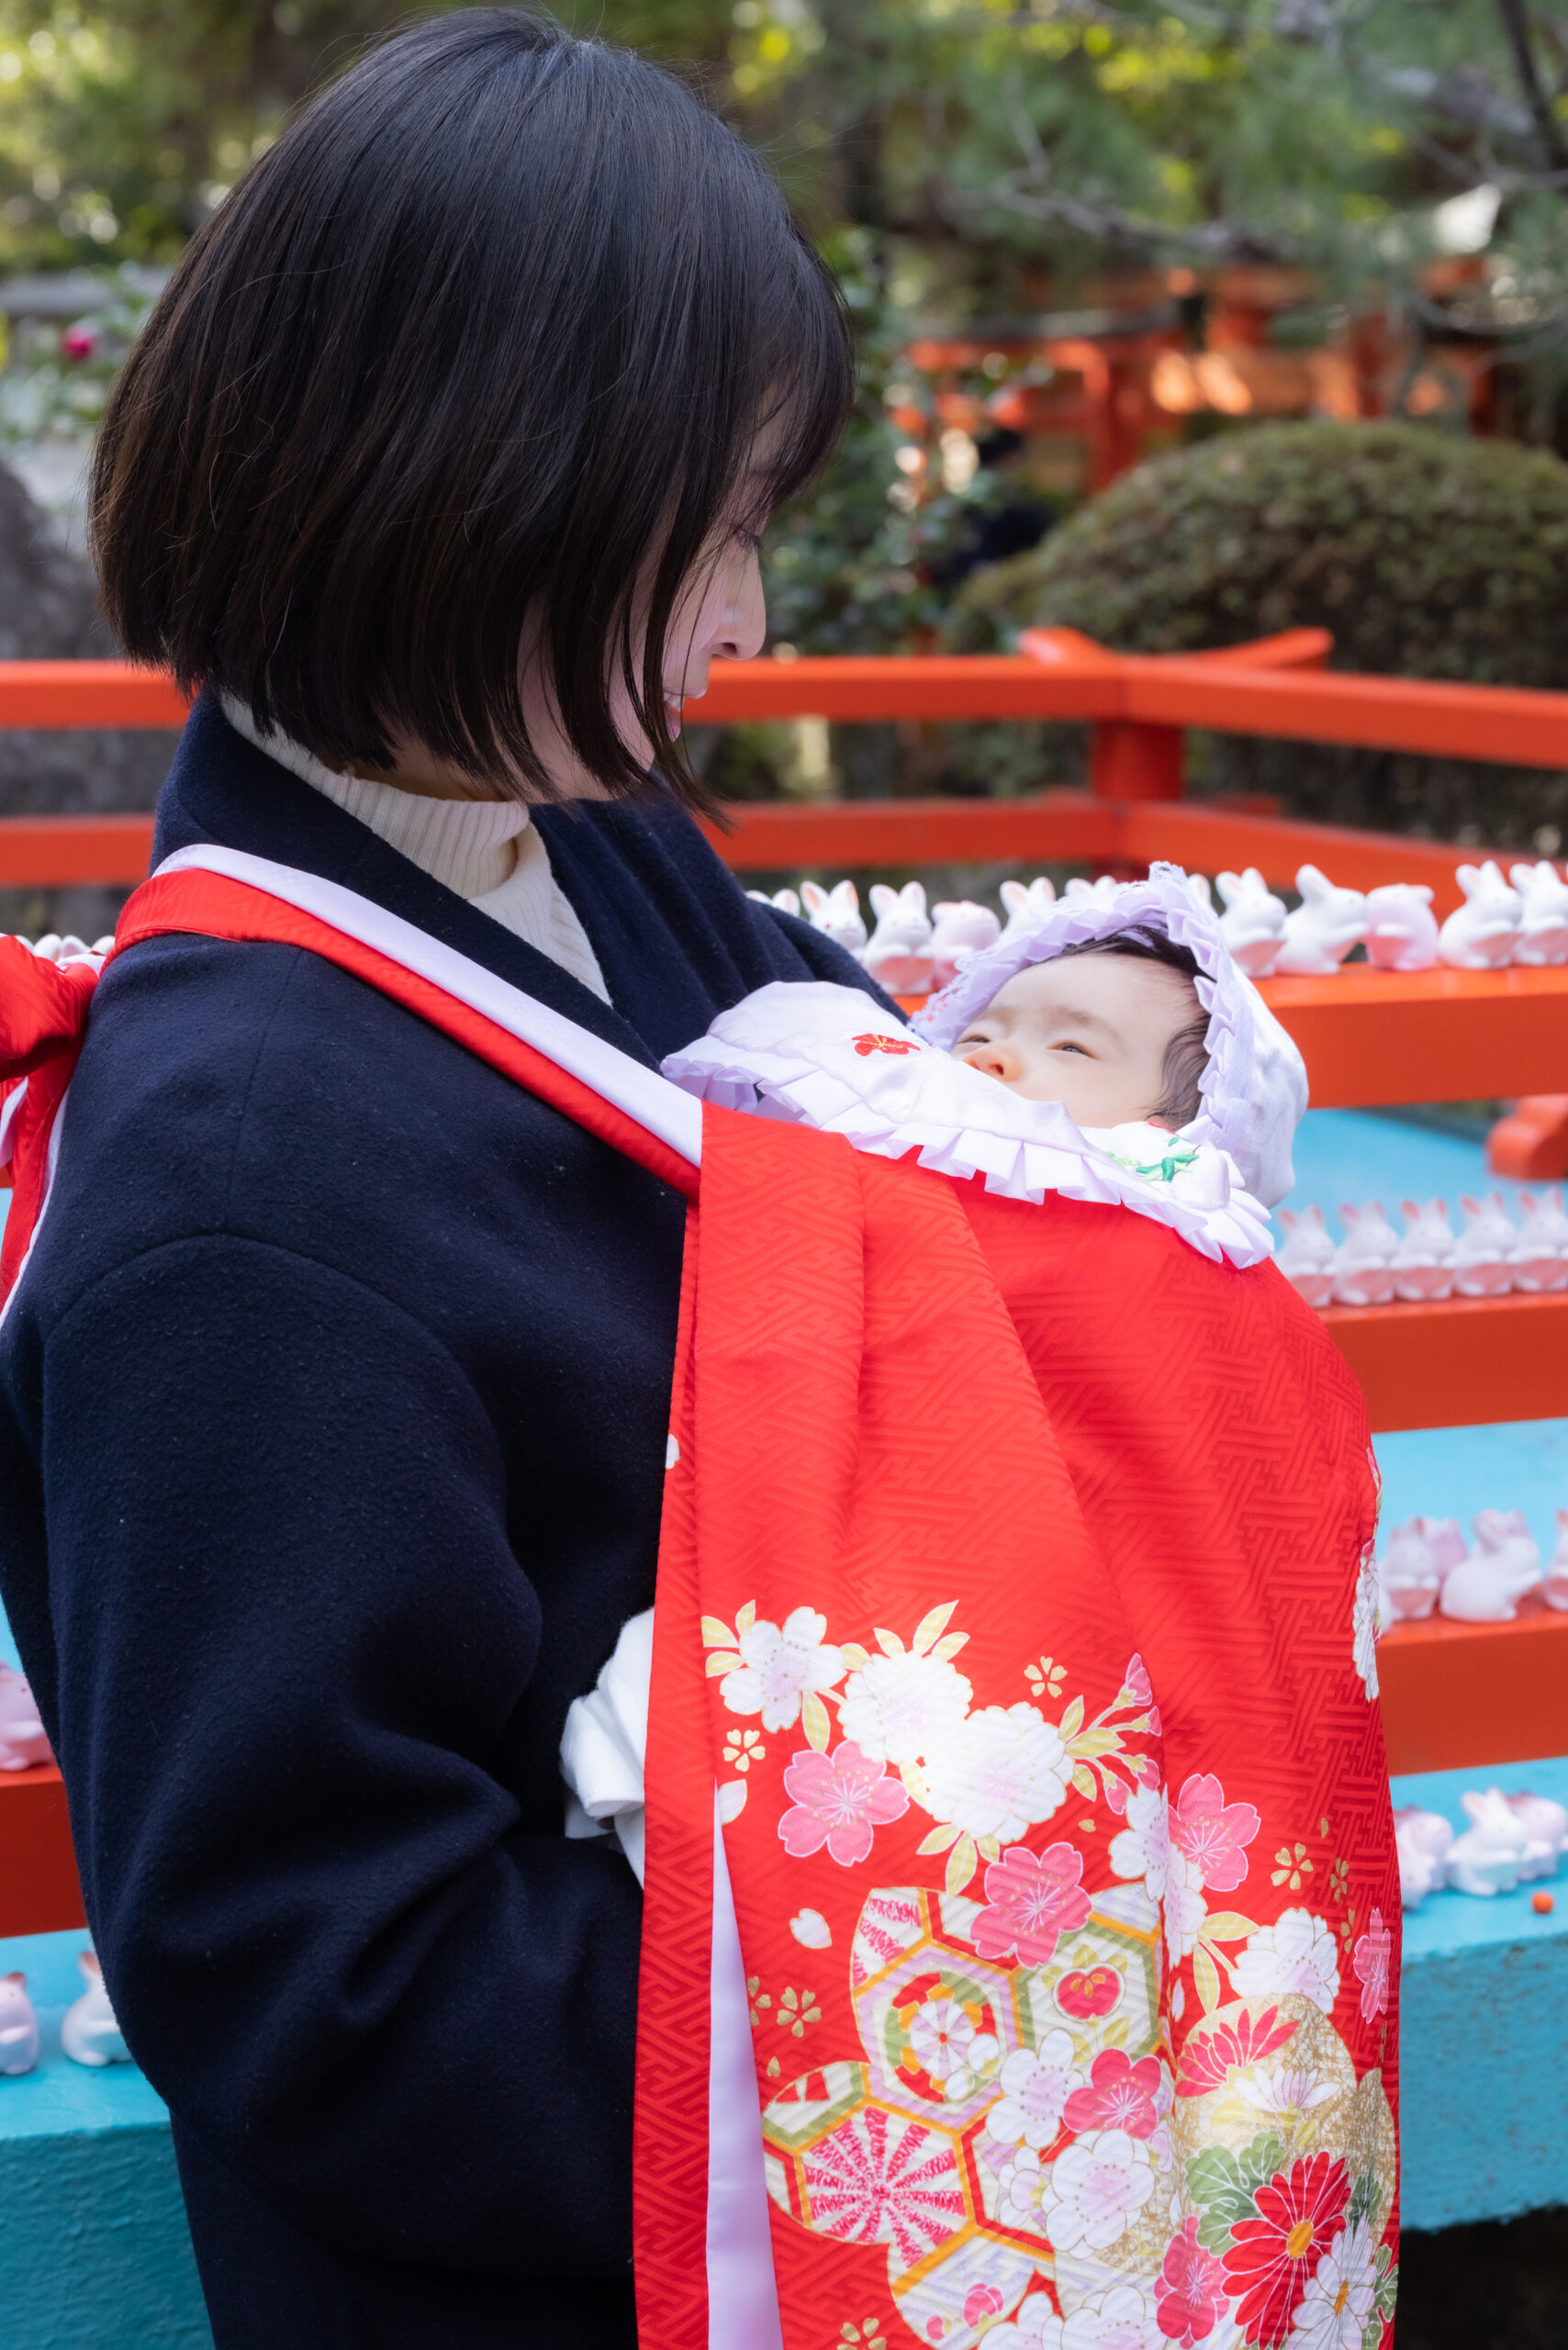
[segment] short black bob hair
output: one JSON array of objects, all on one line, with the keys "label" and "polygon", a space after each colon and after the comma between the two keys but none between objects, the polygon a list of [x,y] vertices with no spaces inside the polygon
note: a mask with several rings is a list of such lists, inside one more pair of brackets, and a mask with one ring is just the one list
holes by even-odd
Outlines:
[{"label": "short black bob hair", "polygon": [[[619,675],[669,787],[693,804],[703,797],[667,728],[660,670],[681,587],[734,527],[756,529],[825,462],[849,412],[853,370],[841,301],[762,162],[677,80],[641,59],[515,8],[476,8],[416,26],[373,50],[305,109],[194,239],[128,360],[106,411],[92,481],[92,529],[106,613],[129,655],[236,699],[333,767],[389,765],[393,734],[412,738],[493,794],[552,796],[519,699],[520,641],[529,629],[577,757],[611,794],[645,789],[646,772],[618,738],[610,697]],[[758,475],[747,459],[764,427],[768,461]]]}]

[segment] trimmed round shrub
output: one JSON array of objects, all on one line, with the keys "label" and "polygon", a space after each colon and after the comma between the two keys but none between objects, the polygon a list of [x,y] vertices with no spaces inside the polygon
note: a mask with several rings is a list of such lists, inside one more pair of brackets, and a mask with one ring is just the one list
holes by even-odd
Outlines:
[{"label": "trimmed round shrub", "polygon": [[1069,624],[1120,650],[1172,652],[1230,644],[1291,626],[1323,625],[1336,634],[1336,667],[1518,686],[1568,687],[1568,466],[1553,455],[1409,424],[1310,422],[1240,429],[1135,469],[1028,554],[974,576],[962,601],[1011,625]]},{"label": "trimmed round shrub", "polygon": [[[1232,644],[1294,626],[1322,625],[1335,634],[1335,668],[1520,687],[1568,688],[1568,467],[1553,455],[1411,424],[1311,422],[1240,428],[1137,468],[1081,510],[1035,551],[973,576],[961,598],[964,642],[1002,642],[1023,625],[1070,625],[1120,651],[1175,652]],[[1300,814],[1521,845],[1551,822],[1568,834],[1568,778],[1309,744],[1217,737],[1194,760],[1198,789],[1271,789]]]}]

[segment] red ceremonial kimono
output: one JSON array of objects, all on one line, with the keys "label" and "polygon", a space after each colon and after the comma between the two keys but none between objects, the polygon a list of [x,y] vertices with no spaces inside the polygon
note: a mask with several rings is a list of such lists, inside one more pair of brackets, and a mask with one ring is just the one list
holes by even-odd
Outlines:
[{"label": "red ceremonial kimono", "polygon": [[[1376,2350],[1392,2326],[1397,2199],[1394,2081],[1399,1895],[1372,1655],[1375,1481],[1361,1400],[1338,1350],[1274,1269],[1213,1263],[1159,1224],[1055,1196],[1035,1205],[851,1149],[842,1138],[699,1105],[437,943],[334,885],[226,850],[185,850],[130,901],[116,949],[164,930],[286,939],[332,957],[685,1190],[691,1201],[655,1613],[637,2091],[637,2291],[647,2350],[1157,2349]],[[46,1200],[56,1116],[91,997],[86,967],[57,970],[0,942],[0,1020],[10,1077],[33,1072],[10,1125],[17,1196],[0,1274],[9,1289]],[[714,2105],[720,2042],[743,1985],[760,2120]]]}]

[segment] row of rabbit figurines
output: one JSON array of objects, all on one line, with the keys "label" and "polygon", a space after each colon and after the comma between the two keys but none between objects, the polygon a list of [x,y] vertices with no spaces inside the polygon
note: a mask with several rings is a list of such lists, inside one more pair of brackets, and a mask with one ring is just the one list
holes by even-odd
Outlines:
[{"label": "row of rabbit figurines", "polygon": [[[1295,875],[1301,902],[1290,912],[1255,867],[1217,876],[1222,933],[1238,964],[1249,977],[1331,975],[1361,946],[1373,968],[1416,972],[1439,964],[1482,970],[1506,965],[1549,966],[1568,963],[1568,883],[1548,860],[1514,866],[1509,881],[1494,861],[1457,868],[1464,901],[1440,925],[1431,909],[1431,887],[1392,883],[1365,893],[1335,885],[1316,867],[1306,864]],[[928,912],[924,886],[913,880],[899,890],[879,883],[869,892],[876,925],[868,936],[854,881],[845,878],[828,888],[814,881],[751,897],[803,918],[847,949],[892,994],[915,997],[946,986],[967,957],[1033,927],[1057,899],[1053,881],[1042,875],[1029,883],[1007,880],[1000,887],[1006,926],[991,908],[972,901],[940,901]],[[1112,877],[1068,881],[1064,895],[1103,895],[1119,886]],[[1188,880],[1199,903],[1211,905],[1208,880],[1194,874]]]},{"label": "row of rabbit figurines", "polygon": [[1568,1218],[1561,1188],[1553,1186],[1539,1197],[1528,1191],[1518,1193],[1521,1222],[1514,1225],[1499,1192],[1460,1199],[1464,1228],[1456,1236],[1442,1198],[1401,1203],[1406,1226],[1403,1233],[1389,1220],[1379,1200],[1338,1209],[1345,1237],[1336,1243],[1320,1206],[1278,1212],[1286,1234],[1276,1261],[1301,1295],[1313,1307],[1439,1302],[1450,1296],[1492,1297],[1514,1291],[1533,1294],[1568,1289]]},{"label": "row of rabbit figurines", "polygon": [[1544,1563],[1522,1512],[1486,1509],[1473,1517],[1473,1547],[1468,1545],[1456,1519],[1414,1516],[1391,1530],[1376,1569],[1379,1630],[1429,1617],[1435,1610],[1454,1620],[1483,1623],[1514,1621],[1519,1600],[1533,1594],[1553,1609],[1568,1612],[1568,1509],[1557,1511],[1558,1540],[1552,1557]]},{"label": "row of rabbit figurines", "polygon": [[[1495,1787],[1463,1793],[1460,1802],[1472,1825],[1459,1836],[1444,1816],[1415,1806],[1396,1808],[1394,1815],[1403,1908],[1412,1910],[1431,1893],[1445,1887],[1477,1897],[1514,1891],[1521,1884],[1554,1876],[1560,1856],[1568,1846],[1568,1809],[1549,1798],[1524,1792],[1508,1795]],[[1553,1906],[1551,1896],[1536,1896],[1536,1906],[1545,1912]]]}]

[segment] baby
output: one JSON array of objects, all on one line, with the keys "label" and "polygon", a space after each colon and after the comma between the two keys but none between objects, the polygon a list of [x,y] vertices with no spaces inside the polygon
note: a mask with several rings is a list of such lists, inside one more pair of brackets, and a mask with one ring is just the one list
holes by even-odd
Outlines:
[{"label": "baby", "polygon": [[[1044,910],[1037,924],[971,957],[907,1030],[851,987],[777,983],[755,992],[663,1064],[665,1074],[703,1099],[840,1133],[857,1148],[895,1159],[915,1152],[924,1166],[1036,1203],[1049,1193],[1130,1209],[1168,1225],[1200,1253],[1247,1269],[1271,1253],[1266,1209],[1292,1189],[1291,1145],[1307,1098],[1305,1069],[1295,1046],[1229,956],[1204,887],[1171,866],[1155,866],[1148,881],[1070,896]],[[595,1691],[571,1706],[562,1746],[570,1834],[594,1834],[613,1822],[639,1875],[652,1615],[630,1622]]]},{"label": "baby", "polygon": [[1137,924],[1102,939],[1066,945],[1051,960],[1026,964],[965,1025],[951,1049],[952,1057],[1012,1089],[1025,1100],[1061,1102],[1081,1128],[1110,1128],[1140,1122],[1174,1134],[1196,1118],[1202,1106],[1201,1081],[1207,1059],[1208,1015],[1198,1002],[1195,956],[1152,924]]}]

